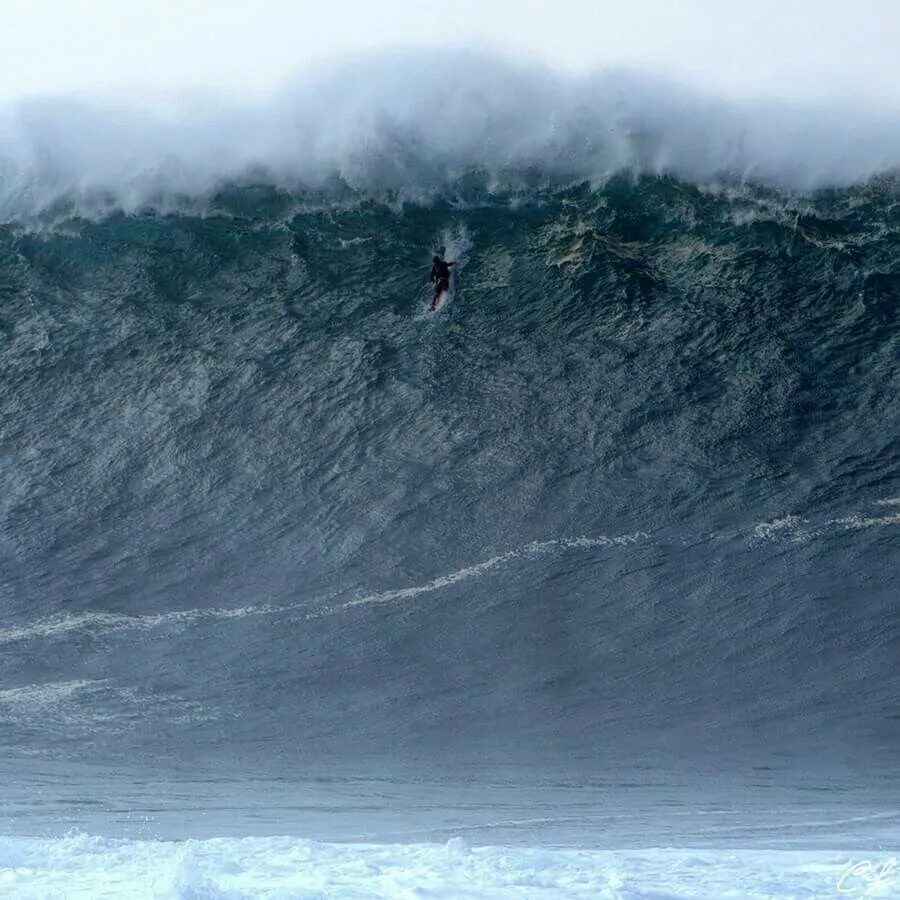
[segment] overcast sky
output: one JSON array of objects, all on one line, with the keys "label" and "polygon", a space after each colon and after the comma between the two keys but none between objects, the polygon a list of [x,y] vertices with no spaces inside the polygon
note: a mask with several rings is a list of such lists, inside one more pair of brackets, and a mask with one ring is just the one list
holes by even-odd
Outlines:
[{"label": "overcast sky", "polygon": [[248,97],[272,87],[306,65],[392,45],[487,45],[515,55],[534,56],[575,72],[624,64],[671,75],[721,94],[845,100],[900,107],[900,0],[589,0],[301,0],[0,0],[0,98],[138,88],[216,87]]}]

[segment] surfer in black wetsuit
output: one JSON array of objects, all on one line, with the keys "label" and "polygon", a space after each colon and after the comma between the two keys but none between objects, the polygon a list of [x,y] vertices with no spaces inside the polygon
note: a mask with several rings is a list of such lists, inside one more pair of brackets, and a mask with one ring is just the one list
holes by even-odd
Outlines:
[{"label": "surfer in black wetsuit", "polygon": [[436,255],[433,258],[433,265],[431,270],[430,281],[435,284],[435,289],[433,298],[430,309],[434,310],[437,302],[441,294],[449,290],[450,274],[450,267],[454,265],[454,262],[447,262]]}]

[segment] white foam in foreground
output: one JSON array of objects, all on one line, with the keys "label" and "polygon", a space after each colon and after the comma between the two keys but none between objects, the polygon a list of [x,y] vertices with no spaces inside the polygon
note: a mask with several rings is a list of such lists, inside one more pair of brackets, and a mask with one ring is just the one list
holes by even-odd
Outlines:
[{"label": "white foam in foreground", "polygon": [[900,872],[886,854],[842,854],[833,852],[663,849],[616,851],[487,847],[470,848],[457,837],[444,845],[415,844],[407,845],[327,844],[287,837],[227,839],[175,842],[114,840],[75,834],[61,839],[0,838],[0,895],[21,898],[64,896],[68,898],[275,898],[539,898],[735,897],[746,898],[843,896],[889,896],[900,894]]}]

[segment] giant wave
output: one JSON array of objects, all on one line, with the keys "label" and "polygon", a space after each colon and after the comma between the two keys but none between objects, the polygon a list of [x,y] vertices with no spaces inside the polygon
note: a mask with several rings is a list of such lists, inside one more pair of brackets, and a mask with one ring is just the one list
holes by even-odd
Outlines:
[{"label": "giant wave", "polygon": [[[720,106],[620,76],[571,83],[534,70],[459,60],[414,84],[382,63],[289,94],[269,111],[199,112],[193,122],[73,106],[29,105],[5,120],[0,228],[0,742],[9,834],[0,842],[0,884],[40,892],[70,882],[99,897],[102,878],[82,869],[94,855],[122,886],[148,879],[144,859],[171,891],[185,896],[281,888],[283,857],[309,865],[289,889],[363,872],[359,889],[687,891],[660,846],[714,894],[745,865],[780,870],[783,886],[820,891],[842,873],[835,851],[853,848],[871,859],[889,850],[885,827],[896,818],[900,225],[889,127],[842,149],[828,117],[791,118]],[[451,303],[437,316],[428,313],[425,281],[432,252],[459,263]],[[454,835],[518,851],[442,849]],[[745,882],[747,895],[772,896],[765,872]]]}]

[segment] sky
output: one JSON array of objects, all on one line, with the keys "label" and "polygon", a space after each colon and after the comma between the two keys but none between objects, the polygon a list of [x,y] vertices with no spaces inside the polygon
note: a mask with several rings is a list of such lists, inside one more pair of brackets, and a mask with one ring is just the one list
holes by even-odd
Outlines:
[{"label": "sky", "polygon": [[725,97],[775,97],[788,100],[839,101],[890,109],[900,109],[900,0],[571,0],[270,0],[0,0],[0,102],[33,95],[58,95],[212,89],[249,100],[281,84],[309,66],[397,46],[436,47],[476,46],[514,56],[534,57],[566,71],[578,72],[624,66],[667,76]]}]

